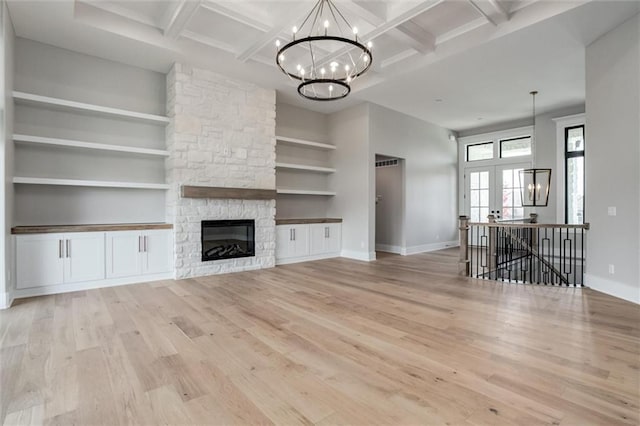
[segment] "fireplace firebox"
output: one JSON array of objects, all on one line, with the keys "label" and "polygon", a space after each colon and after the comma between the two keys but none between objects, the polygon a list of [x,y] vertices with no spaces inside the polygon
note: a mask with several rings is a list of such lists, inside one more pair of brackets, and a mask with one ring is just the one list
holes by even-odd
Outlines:
[{"label": "fireplace firebox", "polygon": [[202,261],[207,261],[255,256],[255,220],[208,220],[201,223]]}]

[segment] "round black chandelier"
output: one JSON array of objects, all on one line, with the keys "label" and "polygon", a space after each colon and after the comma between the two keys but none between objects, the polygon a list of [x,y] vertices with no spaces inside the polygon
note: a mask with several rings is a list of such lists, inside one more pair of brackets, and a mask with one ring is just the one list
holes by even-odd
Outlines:
[{"label": "round black chandelier", "polygon": [[[350,92],[353,81],[368,71],[372,64],[371,41],[366,45],[358,41],[358,29],[351,25],[331,0],[319,0],[299,27],[293,27],[292,41],[282,46],[280,40],[276,41],[277,50],[276,63],[281,70],[292,79],[299,82],[297,90],[300,95],[310,100],[329,101],[345,98]],[[303,37],[297,37],[301,34],[307,35]]]}]

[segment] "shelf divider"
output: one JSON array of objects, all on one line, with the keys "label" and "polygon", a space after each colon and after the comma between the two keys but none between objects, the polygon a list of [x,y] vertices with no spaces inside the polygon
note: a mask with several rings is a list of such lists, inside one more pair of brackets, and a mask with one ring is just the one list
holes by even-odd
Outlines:
[{"label": "shelf divider", "polygon": [[165,157],[169,156],[169,152],[166,150],[132,147],[127,146],[106,144],[81,141],[46,137],[34,136],[30,135],[14,134],[13,139],[15,142],[36,144],[52,146],[57,146],[75,148],[98,150],[122,152],[137,154],[157,156]]},{"label": "shelf divider", "polygon": [[276,168],[277,168],[308,171],[312,172],[327,173],[335,173],[336,169],[332,168],[306,165],[302,164],[284,163],[276,162]]},{"label": "shelf divider", "polygon": [[62,109],[67,109],[90,112],[99,114],[123,117],[125,118],[150,122],[155,123],[168,124],[170,121],[169,117],[109,107],[67,100],[17,91],[13,91],[13,97],[16,102],[21,103],[46,105]]},{"label": "shelf divider", "polygon": [[74,179],[45,178],[30,177],[13,177],[13,184],[49,185],[64,186],[89,187],[120,188],[143,189],[165,190],[170,188],[168,184],[154,183],[127,182],[111,181],[80,180]]},{"label": "shelf divider", "polygon": [[289,189],[281,188],[276,190],[278,194],[293,195],[305,195],[328,196],[333,196],[337,195],[336,192],[332,191],[307,190],[303,189]]},{"label": "shelf divider", "polygon": [[336,146],[334,145],[323,143],[288,137],[280,136],[276,136],[277,142],[281,142],[305,146],[312,148],[322,149],[329,150],[335,150]]}]

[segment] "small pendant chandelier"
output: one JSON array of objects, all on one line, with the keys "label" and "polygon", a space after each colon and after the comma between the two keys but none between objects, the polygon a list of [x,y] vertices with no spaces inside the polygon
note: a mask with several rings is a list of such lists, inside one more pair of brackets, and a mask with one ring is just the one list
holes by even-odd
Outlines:
[{"label": "small pendant chandelier", "polygon": [[[550,188],[551,174],[551,169],[532,168],[519,171],[520,180],[522,207],[538,207],[547,206]],[[534,147],[537,142],[536,135],[536,124],[535,101],[535,96],[539,93],[536,91],[530,92],[533,99],[532,116],[533,114],[533,135]]]},{"label": "small pendant chandelier", "polygon": [[[352,82],[370,69],[372,61],[371,41],[366,46],[358,40],[358,28],[351,26],[331,0],[319,0],[299,27],[293,27],[292,41],[282,46],[280,40],[276,41],[277,50],[276,63],[281,70],[292,79],[300,82],[297,89],[299,94],[305,98],[318,101],[330,101],[345,98],[350,92]],[[298,38],[301,33],[304,37]]]}]

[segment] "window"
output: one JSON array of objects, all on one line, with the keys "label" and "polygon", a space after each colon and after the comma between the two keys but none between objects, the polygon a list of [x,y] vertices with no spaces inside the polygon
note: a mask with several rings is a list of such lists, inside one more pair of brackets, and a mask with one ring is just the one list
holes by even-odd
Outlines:
[{"label": "window", "polygon": [[584,220],[585,167],[584,157],[585,153],[585,144],[584,125],[565,128],[565,220],[567,224],[582,224]]},{"label": "window", "polygon": [[526,156],[531,155],[531,136],[527,136],[523,137],[501,140],[500,143],[500,158],[505,158],[521,156]]},{"label": "window", "polygon": [[474,161],[492,159],[494,155],[493,154],[493,142],[484,142],[486,143],[472,144],[466,146],[466,151],[467,155],[466,157],[466,161]]},{"label": "window", "polygon": [[524,209],[522,206],[521,190],[522,186],[520,179],[520,171],[524,169],[504,169],[502,179],[502,219],[507,220],[523,218],[524,216]]}]

